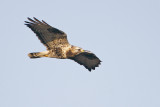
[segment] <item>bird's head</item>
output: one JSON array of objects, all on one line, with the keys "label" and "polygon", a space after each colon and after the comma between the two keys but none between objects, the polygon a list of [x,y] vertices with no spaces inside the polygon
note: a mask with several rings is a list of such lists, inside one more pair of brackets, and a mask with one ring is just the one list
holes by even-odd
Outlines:
[{"label": "bird's head", "polygon": [[74,56],[79,54],[85,51],[81,48],[76,46],[71,46],[71,48],[66,52],[66,56],[69,58],[75,57]]},{"label": "bird's head", "polygon": [[72,53],[79,54],[80,53],[85,51],[81,48],[76,46],[73,46],[71,47]]}]

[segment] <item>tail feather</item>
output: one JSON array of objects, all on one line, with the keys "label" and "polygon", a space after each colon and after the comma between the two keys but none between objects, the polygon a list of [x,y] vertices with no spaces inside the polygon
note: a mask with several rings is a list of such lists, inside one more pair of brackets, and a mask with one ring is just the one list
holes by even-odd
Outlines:
[{"label": "tail feather", "polygon": [[30,53],[27,55],[31,58],[35,58],[48,57],[49,53],[49,51],[44,51],[42,52],[36,52]]},{"label": "tail feather", "polygon": [[31,58],[40,58],[41,56],[40,57],[40,52],[33,52],[35,53],[30,53],[27,55]]}]

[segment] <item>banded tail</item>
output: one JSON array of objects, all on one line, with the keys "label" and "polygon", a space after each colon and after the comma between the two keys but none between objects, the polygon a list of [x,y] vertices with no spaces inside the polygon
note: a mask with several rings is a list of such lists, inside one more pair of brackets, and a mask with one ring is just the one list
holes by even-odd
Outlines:
[{"label": "banded tail", "polygon": [[36,52],[30,53],[27,55],[31,58],[35,58],[48,57],[49,51],[46,51],[42,52]]}]

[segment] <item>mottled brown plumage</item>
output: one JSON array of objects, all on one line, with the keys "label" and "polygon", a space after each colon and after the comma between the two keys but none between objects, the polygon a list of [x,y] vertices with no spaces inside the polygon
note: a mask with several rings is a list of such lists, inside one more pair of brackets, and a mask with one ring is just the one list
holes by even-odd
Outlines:
[{"label": "mottled brown plumage", "polygon": [[30,53],[27,55],[31,58],[35,58],[46,57],[62,59],[70,59],[75,61],[81,65],[82,65],[87,69],[90,71],[95,69],[95,67],[98,67],[101,61],[100,60],[96,55],[88,51],[84,50],[83,49],[69,44],[69,43],[67,39],[67,35],[62,31],[58,29],[51,26],[44,21],[39,21],[38,19],[34,18],[34,20],[30,18],[27,19],[30,21],[25,21],[25,25],[26,25],[34,32],[41,42],[42,43],[46,46],[47,50],[48,51],[38,52]]}]

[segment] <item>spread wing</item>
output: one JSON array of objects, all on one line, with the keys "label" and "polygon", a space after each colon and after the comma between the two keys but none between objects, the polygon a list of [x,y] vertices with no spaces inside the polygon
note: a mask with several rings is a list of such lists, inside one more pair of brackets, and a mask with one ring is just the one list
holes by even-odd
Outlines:
[{"label": "spread wing", "polygon": [[93,69],[94,71],[95,67],[98,67],[100,65],[101,61],[95,54],[88,52],[83,52],[77,55],[74,55],[76,56],[71,59],[73,60],[80,64],[81,65],[82,65],[87,69],[90,71]]},{"label": "spread wing", "polygon": [[31,22],[25,21],[25,25],[27,25],[37,36],[42,43],[46,46],[48,50],[53,49],[53,47],[60,45],[58,44],[65,45],[69,44],[67,39],[67,35],[62,31],[55,28],[51,26],[44,21],[42,19],[42,22],[35,18],[33,19],[35,20],[33,20],[29,18],[27,19]]}]

